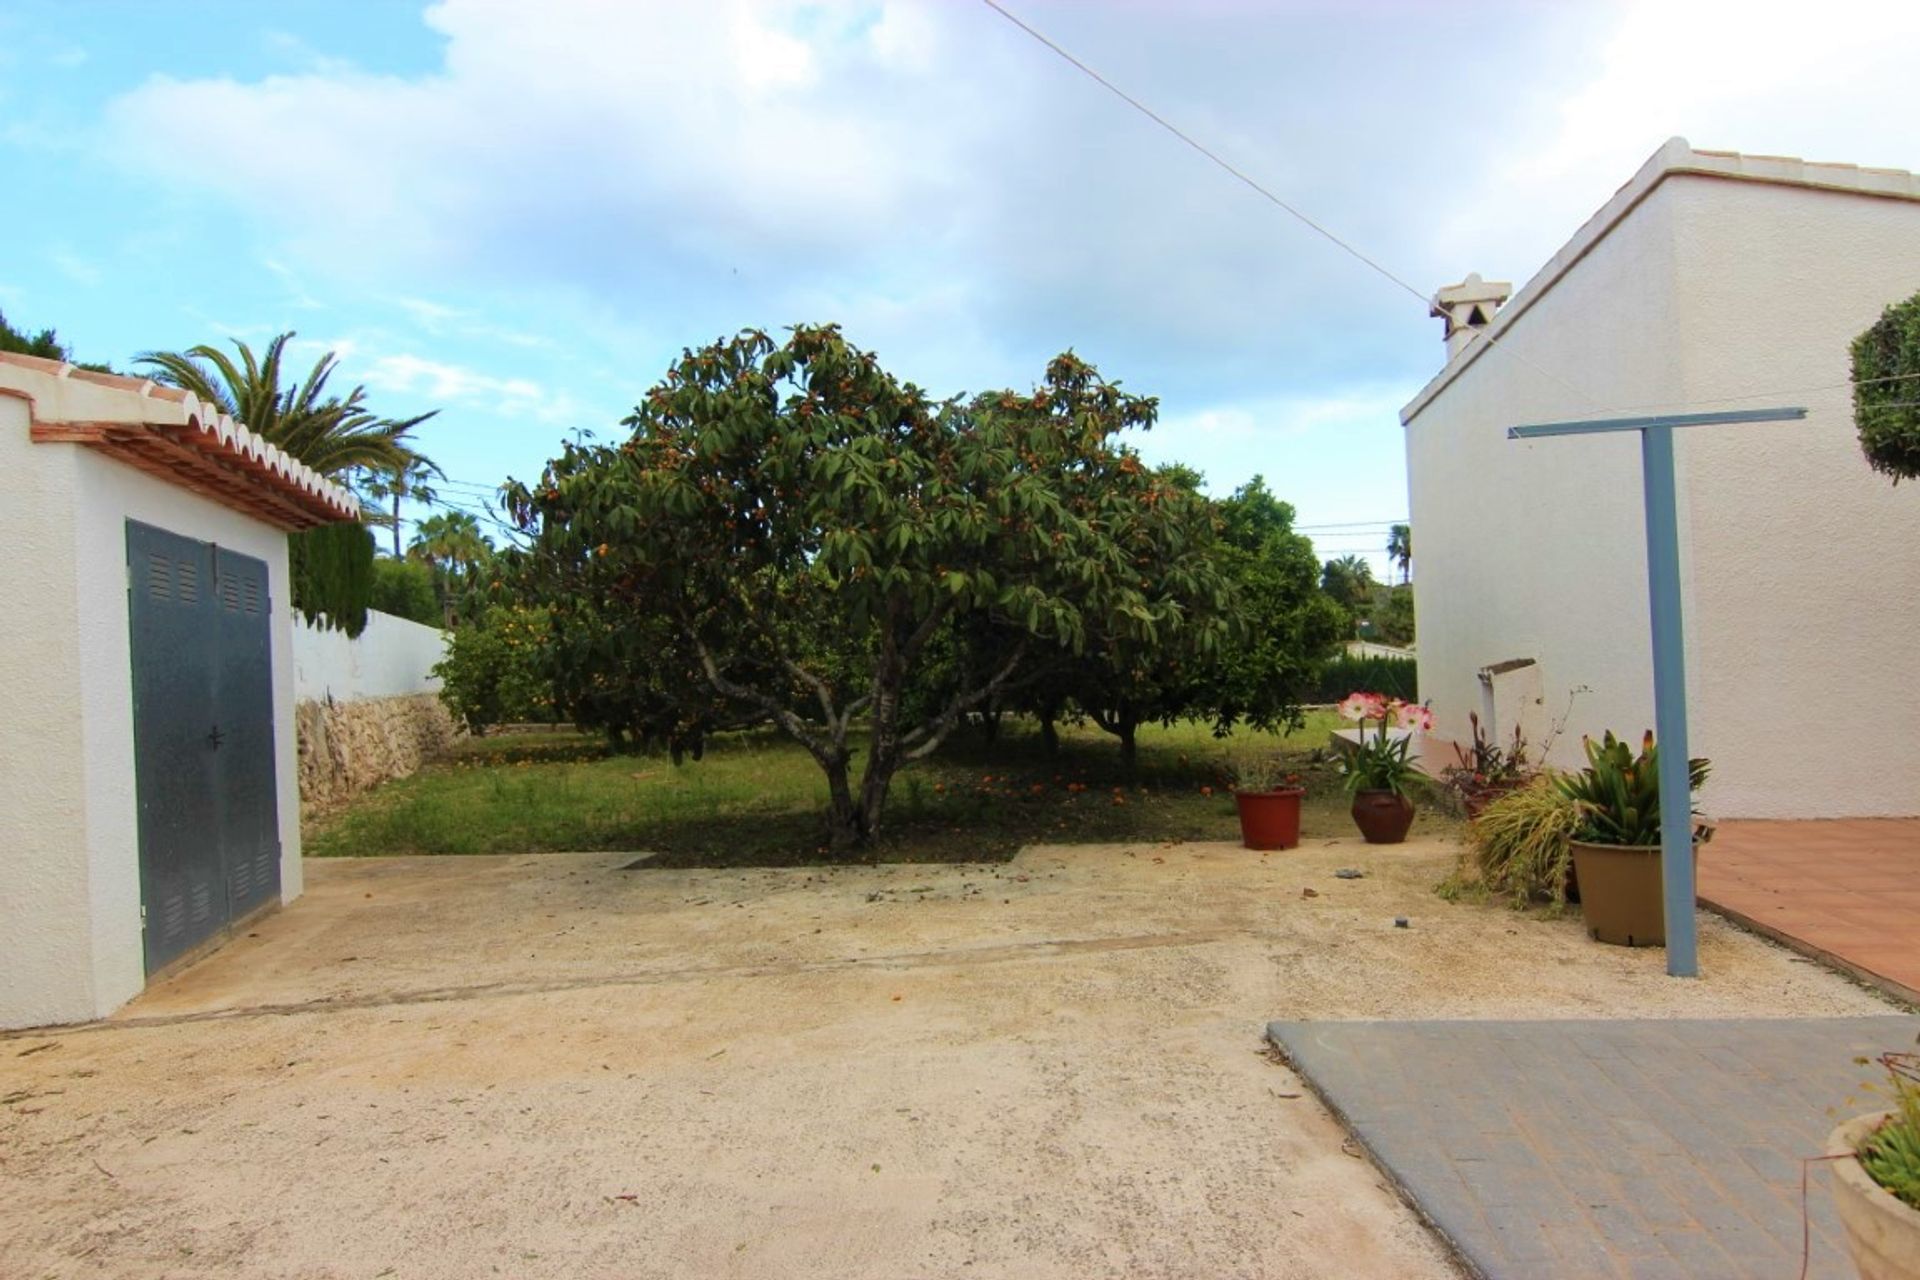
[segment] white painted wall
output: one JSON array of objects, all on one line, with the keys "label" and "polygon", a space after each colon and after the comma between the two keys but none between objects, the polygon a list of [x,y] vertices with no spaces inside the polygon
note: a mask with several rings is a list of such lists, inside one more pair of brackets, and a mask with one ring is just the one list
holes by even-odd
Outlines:
[{"label": "white painted wall", "polygon": [[365,631],[350,640],[344,632],[323,630],[296,618],[292,638],[296,701],[331,699],[336,702],[438,692],[442,682],[430,672],[444,656],[448,638],[443,630],[372,610]]},{"label": "white painted wall", "polygon": [[302,891],[286,538],[275,529],[77,445],[30,443],[27,402],[0,395],[0,473],[7,476],[0,531],[11,551],[0,562],[0,720],[0,767],[6,801],[0,809],[0,1026],[36,1025],[103,1017],[144,987],[126,580],[125,521],[134,519],[258,558],[267,564],[271,600],[276,786],[281,847],[281,901],[293,900]]},{"label": "white painted wall", "polygon": [[1677,172],[1635,193],[1646,172],[1599,219],[1621,217],[1597,242],[1577,239],[1509,304],[1495,329],[1499,347],[1456,364],[1408,408],[1410,511],[1422,543],[1418,601],[1422,693],[1433,696],[1443,735],[1464,738],[1466,711],[1479,705],[1475,671],[1501,658],[1538,658],[1546,714],[1558,719],[1571,689],[1584,685],[1554,759],[1576,764],[1581,734],[1611,729],[1636,736],[1653,722],[1637,437],[1591,437],[1509,443],[1501,433],[1514,423],[1594,416],[1788,388],[1832,387],[1778,398],[1812,410],[1806,424],[1683,430],[1677,438],[1693,751],[1716,761],[1704,803],[1720,817],[1810,817],[1920,814],[1920,692],[1906,676],[1920,639],[1920,494],[1874,475],[1858,452],[1846,389],[1848,341],[1891,303],[1920,290],[1920,201]]},{"label": "white painted wall", "polygon": [[1510,425],[1576,417],[1602,389],[1626,403],[1671,399],[1681,391],[1678,372],[1669,358],[1679,327],[1671,292],[1657,286],[1671,274],[1673,209],[1669,194],[1658,192],[1555,287],[1529,299],[1530,284],[1507,308],[1529,308],[1500,336],[1498,347],[1473,361],[1406,425],[1411,521],[1420,542],[1420,572],[1414,577],[1422,696],[1434,702],[1437,736],[1470,742],[1469,712],[1482,710],[1480,670],[1515,658],[1538,660],[1544,715],[1559,720],[1574,686],[1587,686],[1553,755],[1560,764],[1578,760],[1581,732],[1651,726],[1644,558],[1638,554],[1643,521],[1637,448],[1631,438],[1572,438],[1520,443],[1505,438]]},{"label": "white painted wall", "polygon": [[87,1017],[95,1007],[88,906],[87,796],[83,766],[82,685],[74,543],[64,532],[72,527],[77,480],[75,450],[31,445],[28,402],[0,394],[0,474],[6,477],[0,508],[0,539],[10,550],[0,561],[0,737],[0,1026],[31,1025]]},{"label": "white painted wall", "polygon": [[1920,292],[1920,201],[1689,177],[1673,180],[1682,197],[1675,226],[1684,386],[1689,399],[1779,388],[1828,387],[1781,399],[1810,409],[1805,423],[1687,432],[1681,453],[1694,563],[1689,604],[1698,619],[1689,656],[1696,713],[1695,751],[1715,760],[1710,806],[1727,816],[1812,817],[1920,814],[1920,563],[1920,489],[1873,473],[1859,451],[1848,389],[1848,342],[1878,318],[1885,306]]}]

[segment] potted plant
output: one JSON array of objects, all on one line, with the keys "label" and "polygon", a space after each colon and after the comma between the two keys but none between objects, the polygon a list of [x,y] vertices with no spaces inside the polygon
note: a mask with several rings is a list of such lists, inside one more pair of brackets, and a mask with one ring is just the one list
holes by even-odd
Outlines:
[{"label": "potted plant", "polygon": [[1486,806],[1511,792],[1526,786],[1536,776],[1527,755],[1527,744],[1520,728],[1516,723],[1510,744],[1503,746],[1483,729],[1477,713],[1470,713],[1472,748],[1454,747],[1457,764],[1444,771],[1447,784],[1459,797],[1469,820],[1478,819]]},{"label": "potted plant", "polygon": [[[1347,790],[1353,797],[1352,816],[1366,843],[1387,844],[1403,842],[1416,813],[1410,791],[1423,778],[1409,757],[1413,731],[1430,731],[1434,722],[1430,708],[1373,693],[1354,692],[1338,705],[1339,714],[1359,724],[1358,744],[1348,752],[1342,766]],[[1395,737],[1388,730],[1395,725],[1410,731]],[[1370,736],[1368,724],[1378,725]]]},{"label": "potted plant", "polygon": [[1282,759],[1273,753],[1248,753],[1231,757],[1227,760],[1227,770],[1234,793],[1245,847],[1254,850],[1290,849],[1299,845],[1301,803],[1305,788],[1299,785],[1298,775],[1288,772]]},{"label": "potted plant", "polygon": [[1862,1280],[1920,1280],[1920,1053],[1887,1053],[1880,1058],[1892,1081],[1894,1108],[1853,1118],[1832,1131],[1826,1151],[1833,1166],[1835,1203],[1855,1266]]},{"label": "potted plant", "polygon": [[[1570,844],[1583,912],[1589,933],[1600,942],[1631,946],[1665,945],[1665,924],[1661,847],[1661,801],[1657,751],[1651,731],[1645,735],[1638,755],[1609,731],[1600,743],[1584,739],[1588,768],[1556,778],[1555,784],[1575,805],[1575,821]],[[1695,758],[1689,762],[1689,802],[1708,775],[1709,761]],[[1697,845],[1710,837],[1712,829],[1697,820],[1697,810],[1690,810],[1695,818],[1693,838]]]}]

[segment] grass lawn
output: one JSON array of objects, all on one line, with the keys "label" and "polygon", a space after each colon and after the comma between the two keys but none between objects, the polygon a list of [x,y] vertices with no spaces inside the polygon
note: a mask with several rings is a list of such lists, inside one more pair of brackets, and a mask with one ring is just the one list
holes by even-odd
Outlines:
[{"label": "grass lawn", "polygon": [[[658,854],[657,865],[789,865],[828,860],[823,837],[826,790],[822,773],[801,747],[771,731],[723,735],[709,742],[704,760],[676,766],[663,754],[608,757],[599,739],[570,733],[503,736],[464,740],[448,761],[369,793],[345,810],[309,825],[305,850],[314,857],[623,850]],[[1010,721],[993,744],[963,729],[933,758],[908,767],[894,781],[876,861],[943,862],[1006,859],[1028,843],[1238,838],[1237,817],[1220,771],[1226,751],[1268,743],[1286,754],[1308,788],[1302,827],[1307,837],[1352,834],[1346,799],[1324,750],[1334,717],[1323,711],[1290,736],[1241,734],[1222,742],[1200,725],[1142,728],[1136,769],[1124,770],[1115,740],[1090,727],[1063,729],[1061,753],[1049,758],[1037,733]],[[1425,803],[1416,830],[1444,821]]]}]

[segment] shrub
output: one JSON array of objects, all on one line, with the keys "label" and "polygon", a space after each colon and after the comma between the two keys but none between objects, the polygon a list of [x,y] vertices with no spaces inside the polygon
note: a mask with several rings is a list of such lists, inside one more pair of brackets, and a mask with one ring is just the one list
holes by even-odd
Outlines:
[{"label": "shrub", "polygon": [[443,626],[444,618],[435,590],[431,568],[422,562],[382,557],[374,560],[371,605],[374,610],[433,627]]},{"label": "shrub", "polygon": [[1542,902],[1564,908],[1571,861],[1570,841],[1579,817],[1575,803],[1550,777],[1543,777],[1486,805],[1468,831],[1469,855],[1477,866],[1480,882],[1490,892],[1506,895],[1516,908]]},{"label": "shrub", "polygon": [[443,681],[442,700],[477,735],[493,725],[533,720],[550,721],[554,713],[548,654],[549,618],[543,609],[496,606],[486,609],[474,623],[451,631],[446,656],[432,671]]},{"label": "shrub", "polygon": [[1878,321],[1855,339],[1851,346],[1854,417],[1862,450],[1873,468],[1898,480],[1920,478],[1920,403],[1920,312],[1920,293],[1886,309]]},{"label": "shrub", "polygon": [[1321,668],[1306,701],[1323,704],[1337,703],[1355,689],[1363,689],[1411,703],[1418,703],[1417,662],[1412,659],[1385,657],[1357,657],[1343,654],[1327,661]]}]

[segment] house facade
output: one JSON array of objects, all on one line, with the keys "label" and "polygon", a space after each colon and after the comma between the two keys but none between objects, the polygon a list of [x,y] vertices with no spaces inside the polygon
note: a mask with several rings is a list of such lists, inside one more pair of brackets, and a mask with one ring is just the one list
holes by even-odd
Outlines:
[{"label": "house facade", "polygon": [[1715,762],[1703,805],[1719,817],[1798,818],[1920,814],[1920,687],[1912,677],[1920,650],[1920,493],[1869,470],[1852,424],[1848,344],[1890,305],[1920,291],[1920,179],[1908,173],[1698,150],[1672,139],[1517,293],[1473,277],[1435,296],[1448,335],[1446,365],[1402,412],[1419,570],[1415,577],[1421,688],[1436,709],[1438,736],[1466,742],[1471,712],[1503,735],[1516,726],[1559,765],[1579,762],[1581,736],[1609,729],[1635,738],[1654,724],[1639,446],[1633,433],[1509,441],[1511,425],[1653,413],[1804,405],[1804,422],[1696,428],[1675,432],[1692,752]]},{"label": "house facade", "polygon": [[0,956],[0,1028],[71,1022],[107,1015],[146,985],[302,890],[287,532],[357,517],[353,497],[183,391],[34,358],[0,353],[0,600]]}]

